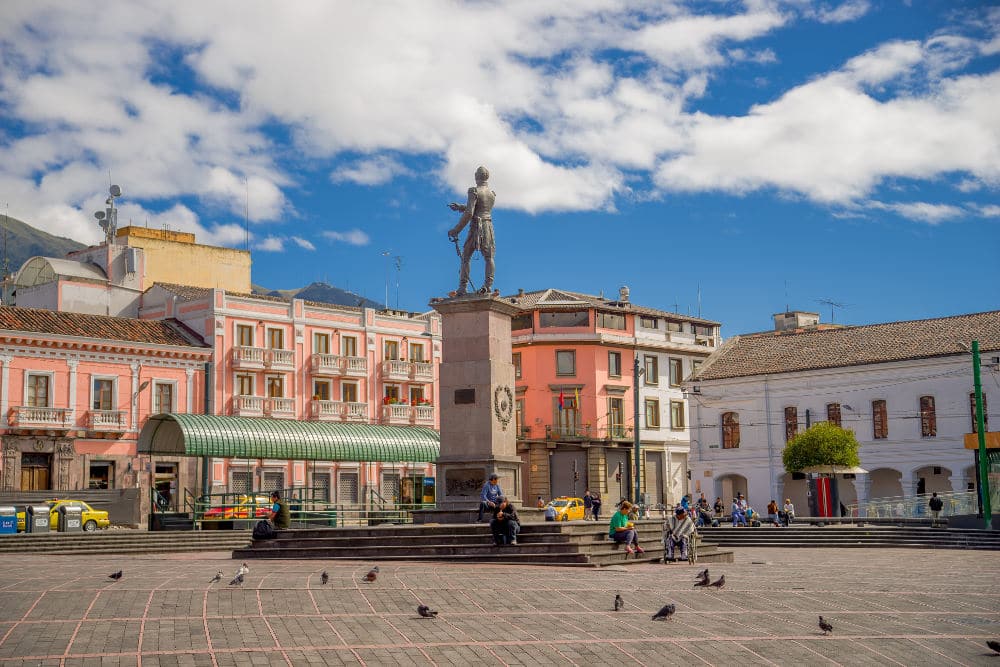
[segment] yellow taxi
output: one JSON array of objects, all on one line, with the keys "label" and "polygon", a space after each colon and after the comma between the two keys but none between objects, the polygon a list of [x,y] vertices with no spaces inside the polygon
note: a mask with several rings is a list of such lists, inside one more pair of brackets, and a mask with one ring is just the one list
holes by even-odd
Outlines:
[{"label": "yellow taxi", "polygon": [[[59,508],[64,505],[80,507],[82,511],[82,517],[83,529],[88,532],[93,532],[99,529],[107,529],[110,525],[109,515],[107,511],[94,509],[87,503],[83,501],[70,499],[53,499],[44,503],[49,506],[49,531],[58,531],[59,517]],[[25,532],[25,511],[19,511],[17,515],[17,528],[19,532]]]},{"label": "yellow taxi", "polygon": [[583,499],[574,497],[557,497],[548,504],[556,510],[556,521],[583,520],[585,512]]}]

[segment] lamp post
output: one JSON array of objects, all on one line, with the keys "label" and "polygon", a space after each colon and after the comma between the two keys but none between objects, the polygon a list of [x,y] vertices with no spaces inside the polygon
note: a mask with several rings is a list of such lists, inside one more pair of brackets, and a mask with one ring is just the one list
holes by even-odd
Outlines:
[{"label": "lamp post", "polygon": [[977,455],[980,497],[985,529],[990,529],[992,522],[992,513],[989,480],[989,469],[985,438],[985,423],[981,377],[979,344],[978,340],[972,340],[972,347],[973,373],[976,410],[976,426],[978,444]]},{"label": "lamp post", "polygon": [[637,352],[634,357],[633,376],[634,420],[633,419],[634,449],[633,453],[634,463],[634,500],[637,505],[640,501],[640,431],[639,426],[640,414],[639,403],[640,399],[639,394],[639,382],[640,376],[644,373],[644,369],[640,369],[639,356]]}]

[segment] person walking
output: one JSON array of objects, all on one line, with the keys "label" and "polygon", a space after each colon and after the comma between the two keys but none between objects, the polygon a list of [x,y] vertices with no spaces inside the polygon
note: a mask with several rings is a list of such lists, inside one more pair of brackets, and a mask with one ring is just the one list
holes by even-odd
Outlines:
[{"label": "person walking", "polygon": [[586,489],[583,497],[584,515],[584,520],[588,520],[593,518],[592,515],[593,499],[589,490],[590,489]]},{"label": "person walking", "polygon": [[937,524],[941,511],[943,508],[943,501],[938,496],[936,492],[934,492],[928,503],[932,518],[932,525]]},{"label": "person walking", "polygon": [[602,501],[600,496],[598,493],[594,493],[592,499],[592,506],[591,510],[594,521],[599,521],[600,509],[601,509]]}]

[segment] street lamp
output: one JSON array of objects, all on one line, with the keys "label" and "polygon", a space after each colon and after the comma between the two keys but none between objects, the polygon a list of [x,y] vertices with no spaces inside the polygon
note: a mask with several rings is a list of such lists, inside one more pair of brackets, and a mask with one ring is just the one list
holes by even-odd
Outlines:
[{"label": "street lamp", "polygon": [[989,482],[989,471],[986,444],[984,409],[981,379],[979,341],[973,340],[970,348],[963,342],[956,342],[960,347],[972,355],[974,388],[976,408],[976,430],[977,434],[976,467],[981,508],[986,530],[990,529],[992,524],[992,512]]},{"label": "street lamp", "polygon": [[634,418],[633,422],[634,446],[634,499],[637,505],[640,501],[640,436],[639,381],[641,376],[645,373],[645,369],[641,369],[638,352],[634,355],[633,378]]}]

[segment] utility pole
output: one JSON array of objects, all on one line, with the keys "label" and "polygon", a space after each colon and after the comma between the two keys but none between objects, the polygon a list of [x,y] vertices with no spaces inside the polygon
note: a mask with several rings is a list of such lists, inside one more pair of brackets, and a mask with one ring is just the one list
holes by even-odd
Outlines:
[{"label": "utility pole", "polygon": [[634,356],[633,379],[634,415],[633,429],[634,439],[634,500],[637,505],[640,501],[640,435],[639,380],[641,374],[639,356],[637,352]]},{"label": "utility pole", "polygon": [[973,371],[974,387],[976,407],[976,421],[978,441],[977,457],[980,497],[985,529],[990,530],[992,523],[992,516],[989,477],[989,468],[987,455],[983,398],[981,382],[979,340],[972,340]]}]

